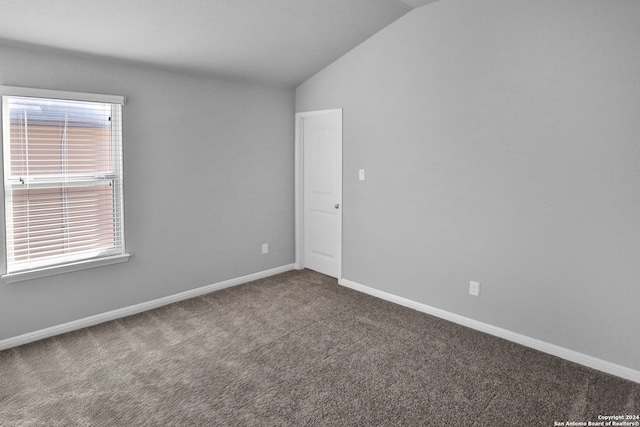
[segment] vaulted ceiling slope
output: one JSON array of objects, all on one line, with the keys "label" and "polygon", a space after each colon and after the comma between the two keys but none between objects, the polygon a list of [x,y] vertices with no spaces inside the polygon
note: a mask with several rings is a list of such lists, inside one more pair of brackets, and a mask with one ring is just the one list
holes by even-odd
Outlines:
[{"label": "vaulted ceiling slope", "polygon": [[228,77],[284,87],[294,87],[412,9],[437,0],[108,0],[0,0],[0,43],[49,48],[139,63],[198,74]]}]

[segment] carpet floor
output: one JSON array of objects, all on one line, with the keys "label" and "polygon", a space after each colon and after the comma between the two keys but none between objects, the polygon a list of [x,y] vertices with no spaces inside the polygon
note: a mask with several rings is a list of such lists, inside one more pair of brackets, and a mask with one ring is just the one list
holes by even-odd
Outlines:
[{"label": "carpet floor", "polygon": [[0,352],[0,426],[448,426],[553,426],[563,422],[597,422],[599,415],[640,415],[640,384],[627,381],[485,334],[339,286],[335,279],[306,270],[288,272],[135,315]]}]

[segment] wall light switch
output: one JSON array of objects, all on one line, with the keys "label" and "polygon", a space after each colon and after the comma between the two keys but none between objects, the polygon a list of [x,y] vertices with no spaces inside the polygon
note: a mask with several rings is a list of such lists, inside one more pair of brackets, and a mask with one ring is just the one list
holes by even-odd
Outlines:
[{"label": "wall light switch", "polygon": [[359,169],[359,179],[360,181],[364,181],[365,179],[365,170],[363,169]]},{"label": "wall light switch", "polygon": [[268,243],[264,243],[261,248],[262,250],[262,254],[266,254],[269,253],[269,245]]}]

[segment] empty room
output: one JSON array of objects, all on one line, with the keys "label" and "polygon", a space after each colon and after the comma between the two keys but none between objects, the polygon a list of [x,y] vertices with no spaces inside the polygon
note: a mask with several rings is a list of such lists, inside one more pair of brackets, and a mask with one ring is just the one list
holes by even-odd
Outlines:
[{"label": "empty room", "polygon": [[0,71],[2,174],[0,285],[0,426],[640,426],[640,0],[111,0],[0,0]]}]

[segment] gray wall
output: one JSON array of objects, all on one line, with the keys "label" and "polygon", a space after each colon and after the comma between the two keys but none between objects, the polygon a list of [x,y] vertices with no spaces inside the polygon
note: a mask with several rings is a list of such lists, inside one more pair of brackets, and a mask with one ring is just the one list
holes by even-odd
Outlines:
[{"label": "gray wall", "polygon": [[[294,91],[222,80],[200,78],[129,65],[0,45],[0,84],[6,85],[123,95],[127,97],[124,113],[125,207],[127,248],[134,256],[126,263],[12,284],[0,283],[0,339],[6,338],[149,300],[294,262],[293,163]],[[270,243],[270,254],[261,255],[261,243]]]},{"label": "gray wall", "polygon": [[[344,108],[344,183],[343,276],[347,279],[637,370],[640,366],[640,147],[640,1],[629,0],[442,0],[409,13],[298,87],[296,93],[296,111]],[[481,281],[481,297],[468,296],[469,280]],[[357,168],[366,168],[366,182],[357,181]]]}]

